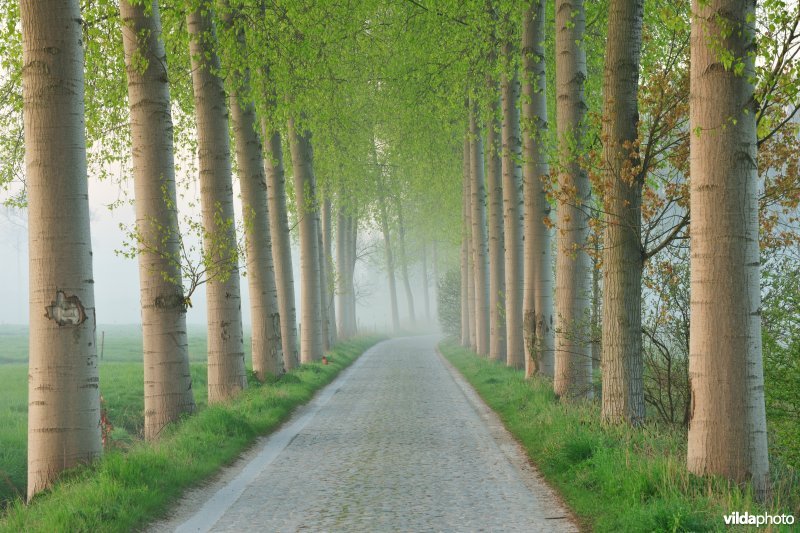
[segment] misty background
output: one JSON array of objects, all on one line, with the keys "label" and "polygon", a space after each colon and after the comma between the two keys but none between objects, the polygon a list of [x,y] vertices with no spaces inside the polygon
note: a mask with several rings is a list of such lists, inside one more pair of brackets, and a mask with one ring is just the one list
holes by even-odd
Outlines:
[{"label": "misty background", "polygon": [[[89,178],[89,196],[96,304],[98,325],[113,324],[141,324],[140,310],[138,261],[116,254],[114,250],[121,250],[126,236],[119,223],[132,226],[135,221],[134,207],[128,203],[119,201],[124,195],[126,185],[107,180]],[[29,323],[28,286],[28,242],[26,210],[3,205],[0,209],[0,286],[0,325],[23,325]],[[355,276],[357,299],[357,318],[360,331],[391,331],[390,303],[386,273],[375,265],[383,263],[383,249],[376,232],[359,227],[359,246],[364,248],[367,256],[357,262]],[[426,320],[421,268],[419,264],[410,265],[411,282],[414,293],[417,325],[429,329],[437,328],[435,293],[432,265],[428,271],[431,320]],[[206,316],[205,285],[201,285],[191,297],[192,305],[187,312],[187,322],[193,329],[205,328]],[[245,274],[241,277],[242,317],[246,330],[250,325],[248,282]],[[293,236],[293,265],[295,284],[295,299],[299,317],[300,284],[299,253]],[[408,326],[407,305],[400,276],[397,272],[398,300],[402,325]],[[237,202],[237,222],[241,221],[241,203]],[[234,179],[234,193],[238,198],[238,181]]]}]

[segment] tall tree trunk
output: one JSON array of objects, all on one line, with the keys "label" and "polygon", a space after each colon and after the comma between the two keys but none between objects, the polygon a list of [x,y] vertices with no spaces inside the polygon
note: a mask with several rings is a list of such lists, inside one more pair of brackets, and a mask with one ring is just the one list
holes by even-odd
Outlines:
[{"label": "tall tree trunk", "polygon": [[433,239],[432,244],[432,262],[434,282],[433,286],[434,288],[433,301],[436,306],[436,310],[437,314],[438,314],[439,274],[439,267],[438,252],[437,241]]},{"label": "tall tree trunk", "polygon": [[390,227],[385,196],[382,184],[379,193],[380,224],[384,240],[387,268],[387,274],[390,293],[391,316],[393,332],[398,334],[400,327],[398,301],[397,294],[396,279],[394,257],[392,247]]},{"label": "tall tree trunk", "polygon": [[204,239],[204,248],[214,266],[212,275],[206,284],[208,336],[208,402],[214,403],[230,399],[246,387],[238,264],[231,176],[231,167],[226,97],[223,82],[219,76],[220,64],[215,48],[216,37],[213,21],[213,11],[210,2],[204,0],[186,17],[189,30],[193,88],[196,114]]},{"label": "tall tree trunk", "polygon": [[[252,100],[248,100],[250,91],[250,69],[234,67],[231,71],[230,90],[230,106],[234,135],[241,193],[243,215],[245,222],[246,254],[252,329],[252,356],[253,370],[260,381],[264,381],[268,376],[278,376],[284,372],[280,323],[274,270],[267,198],[267,188],[262,147],[256,131],[256,120],[255,107]],[[227,0],[223,0],[222,20],[228,30],[234,32],[237,46],[236,55],[243,58],[246,54],[247,48],[242,21],[236,19],[240,14],[232,11]]]},{"label": "tall tree trunk", "polygon": [[470,236],[467,225],[468,191],[468,185],[470,173],[470,152],[469,141],[465,135],[463,153],[462,196],[462,210],[461,261],[460,267],[461,275],[460,301],[461,303],[461,345],[466,347],[469,346],[470,331],[472,327],[469,321],[469,276],[468,243]]},{"label": "tall tree trunk", "polygon": [[350,290],[349,294],[348,317],[349,328],[353,336],[358,333],[358,329],[356,309],[356,296],[354,280],[355,269],[357,258],[358,219],[354,216],[348,217],[348,260],[347,264],[348,268],[347,275]]},{"label": "tall tree trunk", "polygon": [[30,311],[28,417],[28,498],[49,487],[62,470],[94,459],[102,453],[97,358],[95,337],[96,319],[94,300],[84,122],[84,91],[81,17],[77,1],[23,0],[20,5],[23,46],[23,104],[26,176],[29,222]]},{"label": "tall tree trunk", "polygon": [[556,64],[557,120],[560,164],[558,210],[556,297],[555,365],[554,390],[559,396],[592,398],[591,377],[592,369],[590,334],[590,259],[586,251],[590,189],[587,174],[581,167],[578,158],[581,152],[586,106],[584,94],[584,81],[586,77],[586,63],[584,46],[585,18],[583,0],[556,0]]},{"label": "tall tree trunk", "polygon": [[[525,367],[525,351],[523,337],[522,308],[524,283],[523,272],[523,249],[522,232],[523,228],[522,175],[519,163],[521,156],[521,147],[519,113],[517,106],[519,91],[519,84],[516,67],[510,81],[507,75],[503,75],[502,88],[503,122],[502,130],[503,140],[503,157],[502,161],[503,183],[505,258],[505,308],[507,364],[517,370]],[[511,62],[510,43],[505,43],[504,48],[504,57]]]},{"label": "tall tree trunk", "polygon": [[427,256],[426,245],[423,240],[421,247],[421,258],[422,280],[422,285],[425,310],[425,317],[427,322],[430,322],[431,318],[430,306],[429,283],[428,273]]},{"label": "tall tree trunk", "polygon": [[333,215],[330,199],[326,199],[322,206],[322,248],[325,253],[325,269],[326,279],[325,304],[328,310],[328,342],[332,347],[336,342],[336,304],[335,300],[336,290],[336,279],[333,258]]},{"label": "tall tree trunk", "polygon": [[[506,327],[504,318],[505,270],[505,257],[503,215],[502,164],[501,150],[502,140],[500,134],[501,129],[500,114],[501,106],[499,97],[492,99],[490,106],[491,121],[487,130],[488,161],[487,168],[487,184],[489,200],[488,234],[489,262],[489,289],[490,335],[489,358],[494,361],[506,361]],[[496,83],[490,82],[489,86],[490,94],[500,94]]]},{"label": "tall tree trunk", "polygon": [[348,280],[347,274],[349,269],[348,262],[349,247],[348,228],[348,218],[343,209],[339,206],[338,211],[336,229],[336,272],[337,276],[336,293],[338,297],[336,301],[337,310],[336,314],[337,318],[338,335],[340,339],[347,339],[352,336],[348,322],[348,310],[350,287],[351,280]]},{"label": "tall tree trunk", "polygon": [[331,347],[330,329],[329,316],[327,308],[327,299],[328,269],[325,260],[323,231],[322,227],[323,223],[321,213],[322,206],[318,202],[318,208],[316,224],[317,230],[319,273],[320,278],[319,283],[320,297],[319,295],[320,307],[320,317],[322,328],[323,351],[328,351]]},{"label": "tall tree trunk", "polygon": [[523,122],[529,130],[524,136],[524,274],[523,323],[526,348],[526,377],[531,377],[534,373],[551,378],[554,374],[554,332],[553,281],[551,237],[547,222],[551,211],[543,181],[550,175],[546,142],[548,123],[546,93],[546,82],[544,40],[545,0],[532,0],[525,14],[522,42],[522,57],[524,70],[523,99],[522,110]]},{"label": "tall tree trunk", "polygon": [[[169,87],[158,2],[154,0],[147,6],[120,0],[120,11],[128,84],[137,229],[144,364],[144,433],[147,440],[157,438],[164,426],[195,410],[189,364],[184,293],[182,285],[180,242],[174,172],[173,133]],[[141,69],[140,59],[146,60],[146,67]]]},{"label": "tall tree trunk", "polygon": [[636,147],[638,122],[638,81],[642,32],[643,0],[611,0],[609,6],[608,34],[605,65],[603,126],[604,158],[604,210],[606,214],[603,267],[602,374],[602,416],[604,421],[614,423],[627,421],[635,425],[642,424],[645,416],[641,321],[641,292],[643,252],[640,240],[641,220],[642,175],[635,169],[638,165],[638,151]]},{"label": "tall tree trunk", "polygon": [[[751,83],[754,76],[755,1],[695,0],[692,4],[691,67],[690,79],[691,183],[691,306],[689,375],[691,398],[687,461],[689,470],[697,474],[719,474],[738,482],[752,481],[757,499],[764,501],[770,494],[760,324],[760,281],[758,231],[758,187],[754,88]],[[719,50],[729,51],[736,62],[727,69],[720,63]],[[738,75],[735,71],[736,64],[744,68]]]},{"label": "tall tree trunk", "polygon": [[407,303],[408,307],[409,317],[412,327],[416,327],[416,320],[413,293],[411,288],[405,242],[405,227],[402,204],[402,200],[399,195],[394,198],[397,206],[398,224],[398,235],[400,258],[401,273],[403,280]]},{"label": "tall tree trunk", "polygon": [[315,181],[313,175],[310,133],[297,131],[294,119],[289,118],[288,132],[291,149],[294,180],[294,187],[298,220],[300,247],[301,293],[300,363],[307,363],[319,360],[323,355],[325,339],[323,335],[321,289],[320,241],[319,235]]},{"label": "tall tree trunk", "polygon": [[282,143],[279,131],[271,129],[265,119],[262,119],[262,134],[268,141],[265,146],[265,168],[266,172],[271,235],[272,239],[272,251],[278,302],[278,308],[281,319],[281,336],[284,370],[289,371],[299,364],[294,277],[292,266],[292,255],[287,213]]},{"label": "tall tree trunk", "polygon": [[322,264],[324,266],[323,287],[323,303],[325,315],[324,319],[327,326],[326,331],[327,335],[326,339],[327,349],[329,349],[336,343],[336,319],[334,302],[335,286],[334,265],[332,255],[332,226],[331,203],[330,199],[325,199],[322,203],[322,210],[321,214]]},{"label": "tall tree trunk", "polygon": [[469,331],[469,346],[471,350],[477,351],[477,336],[475,316],[476,316],[476,308],[474,266],[474,255],[472,233],[471,182],[471,146],[467,153],[467,166],[468,170],[465,176],[466,181],[464,201],[465,205],[464,210],[465,214],[466,238],[467,270],[467,300]]},{"label": "tall tree trunk", "polygon": [[470,129],[469,135],[470,141],[470,161],[471,165],[470,178],[472,239],[473,257],[473,270],[475,297],[475,319],[474,326],[476,333],[477,353],[484,356],[489,356],[489,336],[490,332],[489,315],[489,293],[487,235],[486,212],[486,203],[483,144],[475,106],[471,106],[469,115]]}]

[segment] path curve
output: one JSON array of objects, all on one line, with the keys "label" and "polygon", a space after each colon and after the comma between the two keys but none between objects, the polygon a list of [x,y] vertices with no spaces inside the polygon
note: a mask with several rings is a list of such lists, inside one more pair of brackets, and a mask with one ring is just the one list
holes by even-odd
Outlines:
[{"label": "path curve", "polygon": [[277,432],[265,438],[210,485],[189,494],[173,512],[169,520],[155,524],[150,531],[488,531],[578,531],[568,512],[529,464],[522,450],[476,393],[436,351],[437,336],[394,339],[372,347]]}]

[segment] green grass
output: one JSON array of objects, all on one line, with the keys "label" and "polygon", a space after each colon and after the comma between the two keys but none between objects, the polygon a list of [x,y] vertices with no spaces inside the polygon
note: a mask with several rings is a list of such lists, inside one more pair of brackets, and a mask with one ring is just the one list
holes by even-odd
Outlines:
[{"label": "green grass", "polygon": [[[233,402],[208,407],[165,430],[162,438],[153,444],[137,440],[134,434],[141,424],[129,403],[134,401],[141,408],[141,374],[125,364],[109,364],[100,370],[118,377],[113,394],[102,392],[113,423],[121,439],[94,465],[68,471],[52,489],[36,497],[29,506],[18,499],[12,501],[0,522],[0,531],[128,531],[138,528],[163,514],[185,489],[202,481],[233,460],[259,436],[274,430],[298,406],[308,401],[318,389],[328,383],[370,346],[379,341],[380,337],[365,337],[338,344],[331,353],[328,366],[317,363],[300,366],[273,383],[251,386]],[[200,378],[201,365],[193,365],[193,378]],[[196,393],[205,386],[194,387]]]},{"label": "green grass", "polygon": [[[685,433],[679,429],[651,425],[638,429],[600,424],[599,406],[589,403],[559,403],[547,381],[534,379],[526,383],[522,372],[489,361],[446,340],[439,349],[473,386],[524,448],[549,483],[557,489],[585,529],[599,532],[674,531],[726,531],[722,516],[733,511],[763,513],[765,509],[754,503],[750,494],[719,479],[701,478],[687,473],[685,467]],[[800,522],[800,482],[787,471],[778,471],[781,481],[775,492],[775,502],[767,512],[771,514],[793,513]]]},{"label": "green grass", "polygon": [[13,365],[0,365],[0,381],[3,385],[0,389],[0,508],[2,508],[2,502],[14,497],[20,493],[24,495],[25,491],[27,444],[27,395],[28,391],[27,370],[27,365],[15,364]]},{"label": "green grass", "polygon": [[[27,381],[28,327],[23,325],[0,325],[0,382],[3,386],[0,390],[0,510],[15,497],[26,492],[27,416]],[[99,365],[101,392],[109,419],[114,428],[111,436],[114,446],[124,449],[143,437],[143,377],[141,325],[99,325],[98,330],[98,344],[104,331],[103,358]],[[205,407],[207,398],[206,349],[206,333],[204,327],[189,327],[188,338],[194,394],[198,408]],[[250,361],[250,345],[249,332],[245,331],[245,344],[246,359]]]}]

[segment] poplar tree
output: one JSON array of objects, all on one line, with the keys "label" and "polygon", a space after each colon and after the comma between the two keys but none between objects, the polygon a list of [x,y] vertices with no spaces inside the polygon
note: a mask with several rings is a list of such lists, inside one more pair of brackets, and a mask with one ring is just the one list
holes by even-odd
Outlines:
[{"label": "poplar tree", "polygon": [[470,188],[471,196],[470,201],[472,233],[473,265],[473,270],[475,297],[475,323],[477,352],[481,355],[489,356],[489,334],[490,330],[489,315],[489,293],[487,236],[483,143],[477,119],[477,105],[470,105],[469,121],[470,157]]},{"label": "poplar tree", "polygon": [[267,187],[262,146],[256,130],[257,121],[255,105],[251,96],[251,80],[250,69],[246,62],[247,50],[243,14],[226,0],[220,0],[220,15],[229,40],[227,57],[229,96],[229,101],[240,186],[246,245],[246,267],[248,282],[252,330],[251,345],[253,370],[260,381],[264,381],[268,376],[278,376],[284,373],[284,362],[282,350],[281,325],[272,253],[272,246],[267,197]]},{"label": "poplar tree", "polygon": [[262,133],[265,140],[265,164],[270,222],[270,230],[272,238],[272,251],[278,302],[278,309],[281,319],[281,330],[283,365],[286,371],[293,369],[299,364],[297,321],[295,302],[295,286],[292,265],[292,253],[288,221],[282,141],[280,132],[276,129],[271,129],[268,119],[262,118]]},{"label": "poplar tree", "polygon": [[694,0],[692,7],[690,89],[691,259],[690,263],[691,305],[689,360],[689,380],[691,392],[687,459],[689,471],[698,474],[718,474],[740,483],[752,482],[756,497],[764,502],[770,490],[762,359],[758,207],[756,104],[752,82],[754,75],[755,2],[751,0]]},{"label": "poplar tree", "polygon": [[587,109],[584,93],[584,82],[586,78],[586,57],[584,45],[585,21],[583,0],[556,0],[556,89],[559,169],[558,184],[556,296],[555,305],[556,316],[554,389],[557,395],[567,397],[592,397],[591,379],[592,365],[589,327],[590,311],[590,260],[586,250],[588,231],[588,208],[590,193],[588,177],[579,160],[583,145],[584,120]]},{"label": "poplar tree", "polygon": [[187,16],[192,69],[192,80],[197,129],[201,205],[203,220],[203,245],[212,274],[206,286],[208,339],[208,402],[213,403],[229,400],[247,386],[244,359],[238,261],[235,228],[227,106],[224,84],[220,76],[220,61],[216,50],[217,44],[213,9],[209,0],[201,0]]},{"label": "poplar tree", "polygon": [[29,290],[28,467],[27,499],[49,487],[61,471],[93,460],[102,454],[99,385],[95,332],[96,326],[89,213],[84,112],[84,88],[81,16],[78,2],[73,0],[21,0],[20,7],[23,50],[22,78],[26,183],[27,187],[30,285]]},{"label": "poplar tree", "polygon": [[525,361],[524,354],[522,311],[524,281],[523,276],[523,242],[522,237],[523,223],[522,174],[520,165],[521,153],[520,120],[518,107],[519,93],[518,73],[511,51],[511,45],[507,40],[503,47],[503,54],[506,66],[512,72],[503,74],[501,83],[503,118],[502,134],[503,138],[503,156],[502,160],[505,256],[505,291],[506,359],[508,366],[519,369],[524,368]]},{"label": "poplar tree", "polygon": [[[300,363],[307,363],[322,359],[325,340],[323,336],[320,264],[320,240],[316,212],[318,207],[317,202],[315,178],[313,172],[310,133],[306,129],[299,130],[294,118],[290,118],[288,124],[288,135],[291,148],[294,186],[299,232],[300,247],[301,297]],[[299,128],[306,128],[302,123]]]},{"label": "poplar tree", "polygon": [[604,210],[606,214],[603,261],[602,378],[603,382],[602,415],[606,422],[627,421],[635,425],[642,423],[645,416],[644,392],[643,388],[644,368],[642,353],[641,277],[644,258],[640,236],[643,177],[638,166],[638,101],[639,65],[642,35],[643,0],[610,0],[604,86],[603,137]]},{"label": "poplar tree", "polygon": [[548,225],[551,210],[547,197],[544,181],[549,178],[550,171],[547,155],[546,139],[548,127],[546,74],[546,61],[544,48],[545,34],[545,0],[533,0],[525,12],[522,42],[523,82],[522,122],[524,127],[524,200],[525,204],[524,227],[524,278],[523,323],[526,348],[525,376],[529,377],[536,373],[549,378],[554,376],[554,323],[551,237]]},{"label": "poplar tree", "polygon": [[186,318],[186,304],[182,282],[180,230],[178,224],[171,104],[166,54],[163,42],[158,0],[147,3],[121,0],[119,4],[127,74],[135,198],[144,363],[144,436],[149,440],[158,436],[166,424],[178,420],[182,414],[193,412],[195,408],[189,364]]}]

